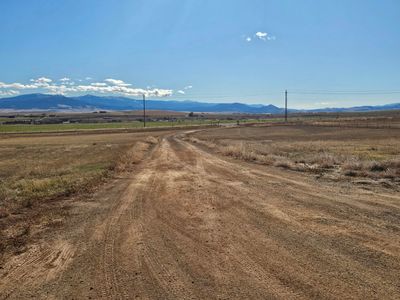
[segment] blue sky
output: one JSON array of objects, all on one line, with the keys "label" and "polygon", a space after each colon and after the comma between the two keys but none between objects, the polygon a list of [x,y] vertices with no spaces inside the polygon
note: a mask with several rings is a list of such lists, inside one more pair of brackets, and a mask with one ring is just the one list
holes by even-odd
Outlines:
[{"label": "blue sky", "polygon": [[[84,0],[1,0],[0,7],[0,97],[18,93],[43,92],[64,93],[68,95],[94,93],[135,95],[144,92],[151,98],[167,95],[164,99],[187,99],[214,102],[239,102],[282,105],[284,89],[288,89],[290,107],[303,108],[400,102],[400,50],[400,0],[274,0],[229,0],[142,0]],[[317,92],[321,94],[301,94],[301,92]]]}]

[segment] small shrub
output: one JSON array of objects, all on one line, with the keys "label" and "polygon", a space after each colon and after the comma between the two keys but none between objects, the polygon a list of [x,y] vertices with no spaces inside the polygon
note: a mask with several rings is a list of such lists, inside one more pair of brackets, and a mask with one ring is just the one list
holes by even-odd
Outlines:
[{"label": "small shrub", "polygon": [[398,177],[398,175],[396,171],[397,170],[392,169],[388,169],[388,171],[387,169],[383,175],[384,178],[390,179],[394,179]]},{"label": "small shrub", "polygon": [[387,170],[386,166],[383,165],[385,164],[378,162],[374,162],[376,161],[370,163],[372,164],[369,166],[369,170],[373,172],[382,172]]},{"label": "small shrub", "polygon": [[336,156],[326,152],[320,152],[322,153],[315,154],[310,161],[310,163],[314,164],[318,164],[321,168],[325,168],[328,169],[332,168],[336,165],[339,164],[339,161]]},{"label": "small shrub", "polygon": [[362,168],[362,164],[358,161],[352,160],[348,160],[343,163],[341,168],[346,171],[361,170]]},{"label": "small shrub", "polygon": [[274,163],[274,166],[283,168],[288,169],[293,169],[291,170],[295,169],[295,164],[294,166],[293,162],[288,159],[280,158],[282,159],[280,159]]},{"label": "small shrub", "polygon": [[2,207],[0,207],[0,219],[3,218],[5,218],[9,216],[9,214],[6,208]]},{"label": "small shrub", "polygon": [[156,138],[152,136],[148,136],[145,140],[146,143],[153,144],[153,145],[158,143],[158,142],[157,138]]},{"label": "small shrub", "polygon": [[346,170],[344,173],[345,176],[355,177],[357,176],[357,172],[353,170]]},{"label": "small shrub", "polygon": [[30,209],[33,207],[33,203],[32,199],[24,199],[22,202],[22,207]]}]

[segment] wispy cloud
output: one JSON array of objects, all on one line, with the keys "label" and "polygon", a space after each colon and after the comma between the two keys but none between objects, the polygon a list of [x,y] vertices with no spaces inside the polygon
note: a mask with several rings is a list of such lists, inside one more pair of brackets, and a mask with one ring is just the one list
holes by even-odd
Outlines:
[{"label": "wispy cloud", "polygon": [[19,94],[21,93],[18,91],[12,90],[4,91],[0,90],[0,96],[15,96]]},{"label": "wispy cloud", "polygon": [[97,82],[89,84],[92,86],[98,87],[102,87],[107,86],[107,83],[101,82]]},{"label": "wispy cloud", "polygon": [[39,90],[46,93],[55,94],[62,94],[64,95],[74,93],[86,93],[113,94],[127,96],[140,96],[144,94],[148,97],[167,97],[173,94],[173,89],[163,89],[155,88],[145,89],[132,87],[132,84],[124,82],[123,80],[107,78],[102,82],[97,82],[89,84],[82,84],[76,85],[67,77],[62,78],[61,83],[55,83],[52,79],[44,77],[39,78],[30,80],[31,84],[15,83],[8,83],[0,82],[0,96],[10,96],[20,93],[16,90]]},{"label": "wispy cloud", "polygon": [[328,106],[338,104],[334,102],[317,102],[313,104],[316,104],[314,105],[321,106]]},{"label": "wispy cloud", "polygon": [[185,94],[185,91],[182,90],[178,90],[176,93],[183,95]]},{"label": "wispy cloud", "polygon": [[13,83],[8,83],[0,82],[0,89],[33,89],[37,88],[37,86],[33,84],[29,84]]},{"label": "wispy cloud", "polygon": [[105,79],[104,81],[112,85],[119,86],[131,86],[131,84],[127,83],[126,84],[123,80],[113,79]]},{"label": "wispy cloud", "polygon": [[71,79],[67,77],[63,77],[65,78],[61,78],[59,81],[63,82],[67,82],[71,81]]},{"label": "wispy cloud", "polygon": [[251,35],[244,36],[245,41],[247,42],[251,42],[255,40],[268,41],[276,40],[276,37],[266,32],[259,31]]},{"label": "wispy cloud", "polygon": [[43,77],[39,77],[41,78],[33,79],[29,80],[32,82],[45,84],[43,83],[51,83],[53,80],[49,78]]},{"label": "wispy cloud", "polygon": [[33,82],[33,86],[34,85],[39,88],[39,87],[43,87],[44,88],[50,86],[53,80],[49,78],[43,77],[41,77],[36,79],[32,79],[29,81]]},{"label": "wispy cloud", "polygon": [[265,41],[267,37],[268,34],[265,32],[256,32],[255,36],[260,39]]},{"label": "wispy cloud", "polygon": [[189,86],[185,86],[184,89],[185,90],[191,89],[194,87],[191,85],[187,85]]}]

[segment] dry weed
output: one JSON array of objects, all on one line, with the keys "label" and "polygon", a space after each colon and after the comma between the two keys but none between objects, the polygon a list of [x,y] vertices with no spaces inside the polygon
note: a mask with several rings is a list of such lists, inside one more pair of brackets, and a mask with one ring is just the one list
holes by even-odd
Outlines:
[{"label": "dry weed", "polygon": [[384,178],[396,180],[400,178],[400,161],[398,150],[394,150],[399,146],[398,142],[390,140],[389,142],[378,146],[370,146],[371,140],[364,141],[358,145],[351,142],[343,141],[311,141],[289,142],[285,141],[275,142],[268,140],[255,140],[245,141],[238,139],[231,140],[225,138],[212,142],[193,137],[188,140],[193,143],[204,145],[219,152],[223,155],[246,161],[250,161],[297,171],[317,173],[332,172],[341,173],[347,176],[360,177],[366,177],[374,179]]}]

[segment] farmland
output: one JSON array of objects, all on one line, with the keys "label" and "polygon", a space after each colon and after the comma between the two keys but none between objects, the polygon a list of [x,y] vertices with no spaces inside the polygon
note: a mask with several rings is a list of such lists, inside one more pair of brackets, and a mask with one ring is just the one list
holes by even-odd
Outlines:
[{"label": "farmland", "polygon": [[[47,132],[70,131],[95,130],[98,129],[134,129],[143,128],[143,122],[135,121],[131,122],[111,123],[85,123],[63,124],[55,124],[33,125],[28,124],[26,125],[21,124],[19,125],[6,125],[0,126],[0,132],[10,133],[13,132]],[[146,127],[171,127],[182,126],[205,125],[212,125],[213,123],[209,121],[186,122],[175,121],[177,122],[170,122],[166,123],[158,122],[147,122]]]},{"label": "farmland", "polygon": [[397,299],[400,295],[399,282],[400,262],[400,199],[399,192],[400,130],[395,128],[372,128],[343,125],[315,124],[314,119],[307,123],[283,125],[266,122],[249,125],[205,128],[197,127],[131,132],[104,132],[50,133],[19,135],[3,134],[0,143],[1,238],[0,299],[42,298],[109,299],[123,298],[234,299],[278,298],[283,299],[335,299],[354,298]]},{"label": "farmland", "polygon": [[[143,117],[143,113],[138,111],[132,111],[128,112],[113,112],[91,113],[40,113],[20,114],[4,113],[0,118],[0,133],[25,133],[34,132],[39,133],[73,131],[110,130],[140,129],[144,127]],[[236,124],[238,120],[241,124],[248,123],[276,122],[284,120],[280,117],[268,117],[264,115],[245,115],[201,114],[193,114],[191,117],[184,113],[174,112],[148,111],[146,117],[146,127],[151,128],[159,128],[157,127],[170,128],[188,126],[214,126],[222,124]]]}]

